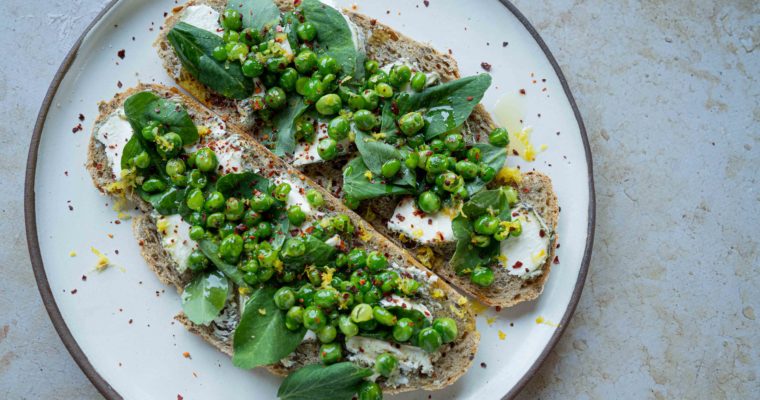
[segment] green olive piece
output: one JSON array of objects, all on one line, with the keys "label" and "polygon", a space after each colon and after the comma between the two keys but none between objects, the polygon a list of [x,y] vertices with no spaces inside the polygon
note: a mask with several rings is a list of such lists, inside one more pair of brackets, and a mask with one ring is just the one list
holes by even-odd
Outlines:
[{"label": "green olive piece", "polygon": [[277,290],[274,295],[273,298],[275,305],[281,310],[287,310],[295,305],[295,292],[289,287],[284,286]]},{"label": "green olive piece", "polygon": [[320,347],[319,354],[321,360],[325,365],[329,365],[337,362],[342,359],[342,349],[340,344],[336,343],[328,343],[324,344]]},{"label": "green olive piece", "polygon": [[222,15],[220,22],[221,26],[226,29],[237,31],[242,28],[243,19],[242,15],[238,10],[232,9],[226,9]]},{"label": "green olive piece", "polygon": [[339,116],[332,119],[328,124],[327,129],[329,137],[337,141],[343,140],[347,138],[350,130],[350,121],[344,116]]},{"label": "green olive piece", "polygon": [[399,342],[405,342],[409,340],[412,336],[414,331],[414,323],[411,319],[407,318],[400,318],[397,322],[392,331],[392,335],[395,340]]},{"label": "green olive piece", "polygon": [[390,353],[382,353],[376,357],[375,362],[374,370],[381,375],[385,377],[389,377],[397,370],[398,366],[398,361],[395,356]]},{"label": "green olive piece", "polygon": [[331,138],[324,138],[319,141],[317,145],[317,152],[320,158],[324,160],[330,160],[334,159],[337,155],[337,141]]},{"label": "green olive piece", "polygon": [[376,127],[379,123],[378,119],[375,114],[368,110],[357,110],[353,116],[353,120],[357,128],[364,132],[370,131]]},{"label": "green olive piece", "polygon": [[315,39],[317,35],[317,30],[315,25],[308,21],[299,24],[296,29],[296,32],[299,38],[303,41],[311,41]]},{"label": "green olive piece", "polygon": [[495,146],[500,147],[506,147],[509,143],[509,138],[507,130],[503,128],[494,128],[489,135],[489,143]]},{"label": "green olive piece", "polygon": [[479,266],[474,268],[471,274],[471,281],[477,285],[484,287],[488,287],[493,283],[494,279],[494,274],[491,269],[486,267]]},{"label": "green olive piece", "polygon": [[381,171],[382,175],[386,178],[391,178],[397,175],[401,168],[401,162],[397,159],[392,159],[385,162],[381,167]]},{"label": "green olive piece", "polygon": [[425,73],[421,72],[416,72],[411,79],[411,86],[413,90],[417,92],[421,92],[425,87],[427,83],[427,77]]},{"label": "green olive piece", "polygon": [[435,193],[431,191],[426,191],[419,195],[418,201],[418,205],[421,210],[426,213],[431,214],[436,212],[440,210],[441,206],[441,200],[439,196]]},{"label": "green olive piece", "polygon": [[400,130],[407,136],[411,136],[417,133],[424,127],[425,123],[423,116],[420,112],[410,112],[405,114],[399,118],[398,122]]},{"label": "green olive piece", "polygon": [[383,400],[382,390],[378,384],[374,382],[366,381],[361,384],[358,393],[358,400]]},{"label": "green olive piece", "polygon": [[209,172],[215,170],[218,164],[217,158],[215,153],[212,149],[208,148],[203,148],[196,151],[195,159],[196,165],[200,171],[205,172]]},{"label": "green olive piece", "polygon": [[437,318],[433,321],[433,327],[441,336],[444,343],[448,343],[452,342],[457,338],[458,334],[458,329],[455,321],[451,318],[445,317]]},{"label": "green olive piece", "polygon": [[342,102],[340,98],[337,94],[332,93],[322,96],[316,103],[316,110],[322,115],[333,115],[339,112],[342,106]]},{"label": "green olive piece", "polygon": [[418,335],[418,341],[419,347],[429,353],[434,352],[439,349],[443,342],[441,335],[437,331],[431,327],[429,327],[421,330]]}]

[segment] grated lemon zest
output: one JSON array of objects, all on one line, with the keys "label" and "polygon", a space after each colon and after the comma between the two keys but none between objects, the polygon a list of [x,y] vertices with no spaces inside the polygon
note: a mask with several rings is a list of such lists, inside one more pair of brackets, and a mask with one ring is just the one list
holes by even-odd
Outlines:
[{"label": "grated lemon zest", "polygon": [[499,340],[505,340],[506,336],[506,333],[501,330],[498,330],[498,336]]},{"label": "grated lemon zest", "polygon": [[76,257],[77,253],[74,251],[70,251],[69,256],[72,257]]},{"label": "grated lemon zest", "polygon": [[93,247],[91,247],[91,252],[97,256],[98,258],[96,266],[95,265],[96,270],[101,271],[105,269],[110,265],[110,261],[107,256],[106,256],[100,252],[100,251]]},{"label": "grated lemon zest", "polygon": [[417,256],[418,260],[426,267],[429,269],[433,269],[432,263],[434,256],[434,254],[431,248],[426,246],[423,246],[418,249]]},{"label": "grated lemon zest", "polygon": [[503,167],[498,173],[496,177],[497,182],[505,184],[513,183],[518,184],[522,181],[522,175],[519,169],[511,167]]},{"label": "grated lemon zest", "polygon": [[321,286],[324,290],[325,289],[329,288],[333,279],[333,275],[336,269],[328,267],[324,269],[326,270],[321,274],[322,281]]}]

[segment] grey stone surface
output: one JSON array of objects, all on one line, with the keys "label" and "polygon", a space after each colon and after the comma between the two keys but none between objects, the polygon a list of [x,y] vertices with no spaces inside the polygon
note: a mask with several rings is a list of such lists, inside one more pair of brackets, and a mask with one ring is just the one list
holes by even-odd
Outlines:
[{"label": "grey stone surface", "polygon": [[[757,180],[760,163],[760,87],[754,74],[760,72],[760,3],[751,0],[718,2],[678,0],[665,1],[519,0],[515,2],[543,36],[565,72],[585,120],[593,152],[597,192],[597,235],[590,274],[579,307],[565,334],[540,371],[519,398],[565,399],[650,398],[756,398],[760,392],[760,331],[755,309],[760,313],[760,260],[757,235],[760,224],[760,192]],[[70,45],[103,5],[103,0],[54,0],[42,4],[17,0],[0,1],[0,31],[5,39],[0,47],[0,170],[0,233],[4,239],[0,257],[4,278],[0,282],[0,399],[64,398],[94,399],[101,398],[64,349],[43,308],[32,276],[23,230],[23,173],[32,126],[48,85]]]}]

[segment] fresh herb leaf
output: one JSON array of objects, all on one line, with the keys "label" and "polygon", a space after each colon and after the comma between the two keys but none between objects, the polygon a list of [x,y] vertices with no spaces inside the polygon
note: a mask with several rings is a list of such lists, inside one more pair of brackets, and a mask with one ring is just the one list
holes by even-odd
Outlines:
[{"label": "fresh herb leaf", "polygon": [[218,246],[212,241],[203,239],[198,244],[201,251],[218,269],[238,286],[246,288],[250,286],[243,280],[243,273],[237,267],[237,266],[226,263],[220,256]]},{"label": "fresh herb leaf", "polygon": [[181,297],[183,310],[188,319],[196,324],[206,325],[213,321],[219,314],[224,307],[230,290],[228,279],[220,271],[213,271],[204,274],[198,275],[189,283],[185,287]]},{"label": "fresh herb leaf", "polygon": [[272,120],[272,126],[269,128],[271,136],[276,136],[277,140],[274,152],[277,155],[282,156],[293,153],[296,147],[295,130],[294,128],[295,122],[309,107],[304,101],[303,97],[299,96],[291,96],[288,100],[288,104],[286,110],[277,113]]},{"label": "fresh herb leaf", "polygon": [[278,23],[280,19],[280,10],[272,0],[227,0],[227,8],[238,10],[241,14],[243,18],[243,27],[255,30],[260,31],[266,27],[269,27]]},{"label": "fresh herb leaf", "polygon": [[[477,143],[472,146],[481,150],[481,158],[480,160],[483,165],[487,165],[493,168],[497,173],[505,164],[507,156],[506,148],[494,146],[486,143]],[[488,184],[478,176],[471,181],[466,182],[465,186],[469,193],[477,193]]]},{"label": "fresh herb leaf", "polygon": [[224,40],[213,33],[197,28],[184,22],[181,22],[174,26],[167,36],[184,68],[200,82],[226,98],[244,99],[250,96],[254,90],[253,80],[244,76],[241,69],[241,64],[236,62],[218,61],[212,56],[213,49],[218,46],[224,46]]},{"label": "fresh herb leaf", "polygon": [[360,367],[350,362],[342,362],[326,366],[313,364],[305,366],[290,374],[282,383],[278,391],[278,397],[282,400],[349,400],[356,394],[363,380],[373,374],[372,370]]},{"label": "fresh herb leaf", "polygon": [[143,128],[152,121],[156,121],[160,123],[165,127],[167,132],[176,132],[181,138],[184,145],[189,145],[195,143],[198,139],[198,132],[194,122],[186,110],[184,106],[176,102],[162,98],[151,92],[142,92],[131,96],[124,102],[124,110],[127,118],[136,134],[140,134]]},{"label": "fresh herb leaf", "polygon": [[276,288],[269,286],[264,286],[255,290],[246,303],[238,325],[233,335],[233,364],[239,367],[248,369],[277,362],[291,353],[300,345],[306,333],[306,328],[294,332],[285,327],[285,312],[277,308],[273,299]]},{"label": "fresh herb leaf", "polygon": [[[411,188],[390,184],[375,182],[375,178],[363,161],[362,157],[356,157],[345,166],[343,173],[344,180],[343,187],[345,194],[359,201],[378,197],[391,195],[410,194],[414,192]],[[368,179],[372,176],[372,180]]]},{"label": "fresh herb leaf", "polygon": [[121,158],[120,163],[122,169],[129,169],[129,161],[139,154],[143,151],[143,147],[137,135],[133,135],[124,147]]},{"label": "fresh herb leaf", "polygon": [[260,175],[247,171],[246,172],[225,174],[218,179],[215,186],[217,191],[221,192],[227,197],[233,196],[241,198],[248,198],[252,197],[255,191],[264,192],[268,191],[270,184],[269,180]]},{"label": "fresh herb leaf", "polygon": [[506,197],[502,191],[498,189],[492,190],[485,190],[477,193],[470,198],[462,207],[462,211],[469,219],[474,220],[478,217],[489,212],[497,214],[502,210],[506,208],[509,208]]},{"label": "fresh herb leaf", "polygon": [[305,242],[306,251],[302,256],[296,257],[290,257],[283,260],[284,264],[287,266],[296,266],[315,265],[321,267],[327,265],[333,259],[336,252],[336,249],[313,236],[309,235],[304,238]]},{"label": "fresh herb leaf", "polygon": [[318,33],[315,49],[319,54],[328,54],[336,59],[341,66],[344,74],[360,79],[363,74],[363,66],[359,62],[362,58],[354,43],[351,29],[343,15],[337,10],[324,4],[318,0],[302,0],[301,9],[306,20],[314,24]]},{"label": "fresh herb leaf", "polygon": [[468,238],[467,240],[458,240],[455,252],[449,264],[454,267],[456,273],[459,274],[470,272],[477,266],[486,266],[499,252],[499,242],[493,241],[484,248],[480,248],[473,246]]},{"label": "fresh herb leaf", "polygon": [[452,228],[455,238],[459,240],[469,240],[473,233],[472,223],[465,215],[459,214],[456,218],[452,220]]},{"label": "fresh herb leaf", "polygon": [[138,187],[138,193],[142,199],[150,203],[158,214],[165,215],[180,214],[180,210],[184,204],[186,189],[181,189],[171,186],[164,192],[152,194],[146,192],[140,187]]},{"label": "fresh herb leaf", "polygon": [[394,146],[383,141],[372,138],[367,134],[355,129],[355,143],[360,154],[367,168],[378,178],[382,178],[382,165],[386,162],[395,159],[402,162],[400,171],[395,179],[390,183],[394,185],[416,187],[417,183],[416,177],[403,162],[406,157],[405,153],[398,149]]}]

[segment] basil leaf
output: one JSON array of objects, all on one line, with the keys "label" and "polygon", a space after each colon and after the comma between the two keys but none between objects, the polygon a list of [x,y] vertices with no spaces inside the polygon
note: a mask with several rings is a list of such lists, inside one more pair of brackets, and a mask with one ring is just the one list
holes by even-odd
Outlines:
[{"label": "basil leaf", "polygon": [[398,99],[393,100],[384,102],[381,115],[381,126],[380,131],[386,134],[386,138],[389,138],[397,136],[398,130],[396,122],[398,115],[394,114],[393,109],[393,104],[395,101],[398,105]]},{"label": "basil leaf", "polygon": [[277,362],[291,353],[300,345],[306,333],[306,329],[302,328],[294,333],[285,327],[285,312],[276,307],[272,297],[277,289],[268,285],[255,290],[245,305],[240,321],[234,333],[233,340],[233,362],[235,366],[248,369]]},{"label": "basil leaf", "polygon": [[183,310],[190,321],[196,324],[207,325],[215,319],[224,307],[230,290],[228,279],[220,271],[213,271],[198,276],[185,286],[184,290],[181,296]]},{"label": "basil leaf", "polygon": [[506,208],[509,208],[506,197],[502,191],[498,189],[493,190],[485,190],[477,193],[470,198],[462,207],[462,211],[469,219],[474,220],[478,217],[490,211],[497,213]]},{"label": "basil leaf", "polygon": [[142,199],[150,203],[159,214],[164,215],[181,214],[180,211],[185,202],[186,189],[179,189],[170,185],[170,188],[163,192],[154,194],[147,193],[140,187],[138,187],[138,193]]},{"label": "basil leaf", "polygon": [[302,115],[309,107],[304,101],[303,97],[299,96],[291,96],[288,100],[287,109],[277,113],[274,117],[270,128],[271,137],[276,135],[277,139],[274,154],[281,156],[293,153],[296,146],[295,131],[294,127],[296,119]]},{"label": "basil leaf", "polygon": [[350,362],[342,362],[326,366],[313,364],[305,366],[290,374],[282,383],[278,391],[278,397],[282,400],[349,400],[356,394],[364,379],[373,374],[370,369],[360,367]]},{"label": "basil leaf", "polygon": [[254,30],[260,31],[266,27],[269,27],[278,23],[280,19],[280,10],[272,0],[228,0],[226,9],[234,9],[240,12],[243,18],[242,24],[244,28],[250,28]]},{"label": "basil leaf", "polygon": [[417,182],[416,175],[405,165],[404,161],[407,156],[394,146],[383,141],[371,138],[368,134],[355,130],[355,143],[359,152],[362,156],[363,161],[369,170],[379,178],[382,179],[382,165],[386,162],[395,159],[401,161],[401,168],[396,178],[391,182],[393,185],[417,187]]},{"label": "basil leaf", "polygon": [[[503,168],[507,158],[507,153],[506,148],[494,146],[486,143],[477,143],[472,146],[481,150],[481,163],[490,166],[497,172]],[[477,193],[488,184],[478,176],[474,180],[465,182],[465,186],[469,193]]]},{"label": "basil leaf", "polygon": [[241,64],[236,62],[221,62],[212,57],[213,48],[225,45],[221,37],[183,22],[181,22],[174,26],[167,36],[183,66],[188,72],[200,82],[226,98],[244,99],[250,96],[254,90],[253,80],[244,76],[241,69]]},{"label": "basil leaf", "polygon": [[217,268],[220,271],[238,286],[243,287],[250,287],[243,279],[243,272],[238,269],[237,266],[226,263],[220,256],[218,246],[212,241],[204,239],[198,243],[200,250]]},{"label": "basil leaf", "polygon": [[389,195],[410,194],[414,192],[411,188],[398,186],[393,184],[377,183],[370,181],[367,177],[369,170],[361,157],[356,157],[347,164],[344,169],[343,174],[344,179],[343,184],[343,189],[346,195],[350,196],[359,201]]},{"label": "basil leaf", "polygon": [[348,23],[339,11],[316,0],[302,0],[301,9],[306,20],[314,24],[318,33],[315,51],[319,54],[327,54],[335,58],[342,67],[343,74],[359,78],[363,75],[363,65],[359,66],[360,55],[355,46],[351,30]]},{"label": "basil leaf", "polygon": [[143,150],[142,144],[136,135],[133,135],[124,147],[122,153],[120,164],[122,169],[129,169],[129,161],[142,152]]},{"label": "basil leaf", "polygon": [[217,191],[222,192],[226,197],[235,196],[241,198],[252,198],[254,191],[267,192],[270,184],[269,180],[255,173],[246,171],[248,172],[232,173],[221,176],[217,181],[215,186]]},{"label": "basil leaf", "polygon": [[478,248],[471,244],[469,239],[458,241],[455,252],[450,261],[450,265],[454,267],[456,273],[461,274],[472,270],[477,266],[486,266],[499,252],[499,242],[493,241],[489,245],[484,248]]},{"label": "basil leaf", "polygon": [[337,250],[334,247],[327,244],[313,236],[309,235],[304,238],[305,242],[306,251],[302,256],[285,258],[283,261],[285,265],[290,267],[310,265],[325,266],[333,259]]},{"label": "basil leaf", "polygon": [[184,106],[176,102],[162,98],[151,92],[142,92],[131,96],[124,102],[124,111],[135,133],[137,137],[142,139],[141,130],[152,121],[156,121],[165,126],[167,132],[175,132],[180,136],[184,145],[190,145],[194,143],[198,140],[198,132],[194,122],[186,110]]},{"label": "basil leaf", "polygon": [[439,85],[429,87],[418,93],[412,93],[407,99],[403,95],[398,98],[397,103],[399,110],[399,116],[411,111],[422,109],[427,109],[424,115],[427,125],[424,133],[427,140],[462,125],[472,112],[474,108],[480,101],[491,83],[491,76],[487,74],[480,74],[443,83]]},{"label": "basil leaf", "polygon": [[452,228],[455,238],[459,240],[469,240],[473,234],[473,230],[471,221],[466,217],[461,214],[452,220]]}]

